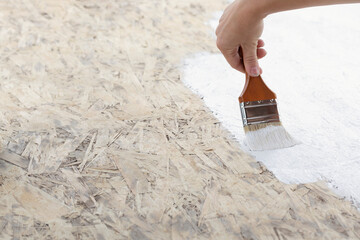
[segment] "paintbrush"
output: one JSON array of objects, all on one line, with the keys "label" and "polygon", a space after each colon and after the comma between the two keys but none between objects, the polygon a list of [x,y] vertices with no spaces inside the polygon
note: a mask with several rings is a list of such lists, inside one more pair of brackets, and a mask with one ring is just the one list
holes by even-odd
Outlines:
[{"label": "paintbrush", "polygon": [[256,77],[251,77],[246,72],[246,79],[244,88],[239,98],[242,120],[246,137],[246,142],[250,149],[256,151],[267,150],[290,147],[296,145],[297,143],[290,135],[281,124],[277,107],[276,94],[267,87],[260,75]]}]

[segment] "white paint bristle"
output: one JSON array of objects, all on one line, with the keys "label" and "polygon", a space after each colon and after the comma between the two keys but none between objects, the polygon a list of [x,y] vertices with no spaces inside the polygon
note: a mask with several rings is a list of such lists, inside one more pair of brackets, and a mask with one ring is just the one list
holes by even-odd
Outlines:
[{"label": "white paint bristle", "polygon": [[291,136],[279,122],[276,123],[270,123],[251,125],[245,126],[244,128],[246,136],[246,142],[249,148],[253,151],[259,151],[268,150],[291,147],[299,143],[294,139]]}]

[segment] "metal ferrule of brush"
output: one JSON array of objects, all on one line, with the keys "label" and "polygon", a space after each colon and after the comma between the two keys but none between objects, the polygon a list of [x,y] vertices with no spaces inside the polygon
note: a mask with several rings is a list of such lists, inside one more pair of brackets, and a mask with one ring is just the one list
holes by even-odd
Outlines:
[{"label": "metal ferrule of brush", "polygon": [[252,101],[248,102],[240,102],[240,106],[242,118],[242,121],[244,126],[257,124],[264,123],[274,122],[278,122],[280,121],[278,112],[276,99],[271,99],[269,100]]}]

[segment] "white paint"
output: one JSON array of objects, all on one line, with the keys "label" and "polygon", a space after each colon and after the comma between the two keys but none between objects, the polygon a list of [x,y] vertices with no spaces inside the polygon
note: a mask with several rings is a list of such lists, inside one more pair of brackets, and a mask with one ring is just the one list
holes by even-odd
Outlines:
[{"label": "white paint", "polygon": [[[201,53],[185,60],[183,81],[203,98],[206,104],[223,124],[242,145],[243,149],[265,164],[281,181],[288,183],[304,183],[325,179],[338,194],[354,200],[360,208],[360,65],[360,4],[305,9],[276,14],[268,17],[265,21],[265,30],[263,36],[268,54],[260,63],[264,71],[263,78],[269,87],[277,94],[279,111],[282,122],[287,131],[303,143],[291,148],[259,152],[251,152],[243,142],[244,137],[238,101],[237,99],[243,89],[244,75],[230,68],[221,54]],[[209,23],[215,28],[217,20]]]}]

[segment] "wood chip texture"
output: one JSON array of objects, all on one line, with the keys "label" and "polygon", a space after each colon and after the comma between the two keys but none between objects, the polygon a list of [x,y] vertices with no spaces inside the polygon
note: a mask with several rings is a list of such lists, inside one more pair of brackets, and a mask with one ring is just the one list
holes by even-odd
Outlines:
[{"label": "wood chip texture", "polygon": [[360,239],[360,214],[351,204],[330,192],[323,182],[295,185],[287,185],[279,181],[263,165],[244,153],[199,98],[182,84],[179,66],[184,57],[203,51],[217,52],[210,27],[205,24],[214,12],[224,8],[227,1],[209,0],[46,0],[13,0],[0,2],[0,135],[2,146],[0,157],[0,239]]}]

